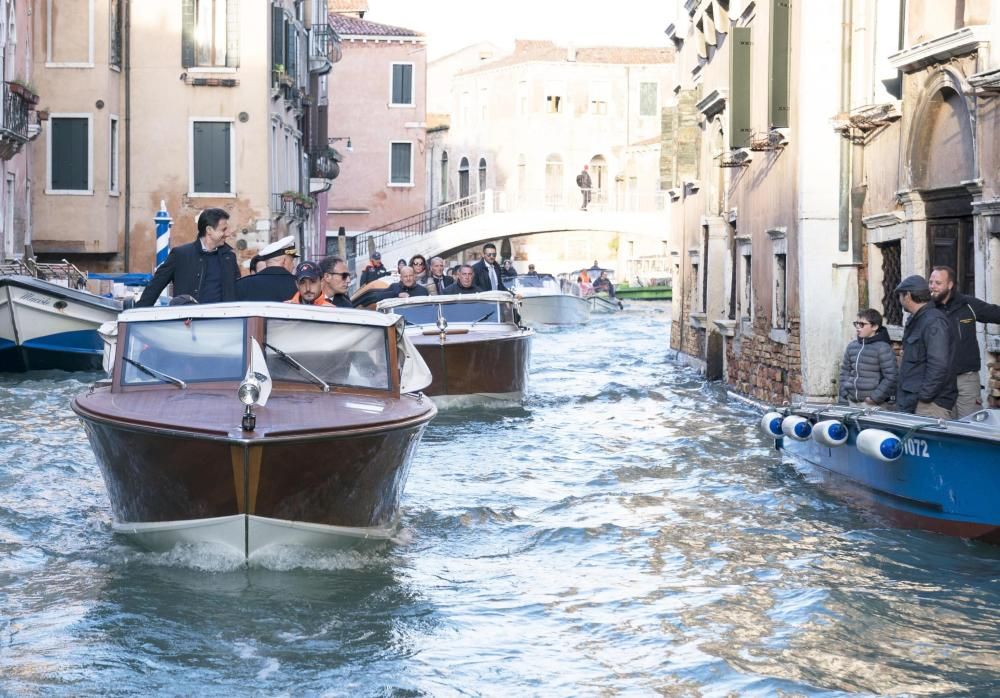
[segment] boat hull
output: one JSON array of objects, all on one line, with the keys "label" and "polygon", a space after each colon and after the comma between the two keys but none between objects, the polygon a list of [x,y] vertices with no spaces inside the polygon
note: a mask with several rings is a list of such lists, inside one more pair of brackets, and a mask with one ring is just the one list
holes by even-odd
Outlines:
[{"label": "boat hull", "polygon": [[[848,424],[849,434],[847,443],[838,447],[827,447],[813,440],[801,441],[786,438],[779,440],[780,448],[801,467],[820,476],[827,488],[873,511],[893,525],[932,531],[948,535],[1000,544],[1000,445],[988,440],[970,439],[962,433],[964,427],[955,422],[947,422],[945,429],[935,428],[936,421],[910,416],[875,417],[861,417],[856,424]],[[903,437],[910,427],[926,425],[913,435],[897,461],[885,462],[865,454],[857,448],[858,427],[879,428]]]},{"label": "boat hull", "polygon": [[599,314],[611,314],[619,312],[622,308],[619,301],[615,298],[611,298],[606,296],[595,295],[587,298],[591,306],[591,312]]},{"label": "boat hull", "polygon": [[531,333],[520,331],[516,334],[478,333],[447,335],[443,344],[439,335],[417,335],[412,337],[413,342],[433,375],[432,383],[423,391],[441,408],[515,405],[520,404],[526,389],[530,363]]},{"label": "boat hull", "polygon": [[145,547],[161,551],[183,542],[222,543],[247,556],[271,544],[297,544],[326,547],[345,547],[366,540],[384,540],[392,534],[398,517],[400,500],[415,448],[434,410],[402,424],[282,438],[244,439],[237,432],[227,436],[177,432],[108,420],[89,414],[75,402],[106,484],[116,531],[132,536]]},{"label": "boat hull", "polygon": [[590,321],[591,307],[589,302],[583,298],[566,294],[538,295],[529,295],[525,294],[521,301],[520,313],[522,322],[528,326],[585,324]]},{"label": "boat hull", "polygon": [[103,323],[115,319],[121,310],[121,305],[115,301],[29,277],[0,277],[0,372],[22,371],[39,369],[98,370],[101,366],[103,344],[96,329]]},{"label": "boat hull", "polygon": [[626,298],[632,300],[672,300],[672,288],[662,287],[648,286],[650,287],[618,287],[616,290],[616,296],[620,298]]}]

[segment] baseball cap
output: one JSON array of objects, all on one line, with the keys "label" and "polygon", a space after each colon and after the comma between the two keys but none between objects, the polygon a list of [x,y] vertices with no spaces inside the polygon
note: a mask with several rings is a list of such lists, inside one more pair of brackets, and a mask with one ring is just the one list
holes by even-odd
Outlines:
[{"label": "baseball cap", "polygon": [[372,252],[370,256],[370,259],[375,260],[381,260],[381,254],[380,252],[376,250],[376,251]]},{"label": "baseball cap", "polygon": [[320,279],[322,275],[319,265],[311,261],[303,261],[297,265],[294,274],[296,281],[306,279]]}]

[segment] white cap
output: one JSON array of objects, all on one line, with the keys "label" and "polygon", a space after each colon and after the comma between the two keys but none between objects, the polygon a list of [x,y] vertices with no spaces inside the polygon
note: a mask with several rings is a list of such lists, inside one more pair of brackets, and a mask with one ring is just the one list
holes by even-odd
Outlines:
[{"label": "white cap", "polygon": [[283,254],[294,256],[298,256],[294,236],[287,236],[262,248],[258,253],[258,259],[263,260],[268,260]]}]

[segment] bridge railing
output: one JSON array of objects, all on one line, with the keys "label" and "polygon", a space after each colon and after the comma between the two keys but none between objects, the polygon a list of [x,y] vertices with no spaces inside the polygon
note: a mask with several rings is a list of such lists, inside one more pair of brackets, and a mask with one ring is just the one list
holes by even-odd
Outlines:
[{"label": "bridge railing", "polygon": [[446,203],[412,216],[392,222],[378,228],[367,231],[357,236],[356,249],[358,255],[367,255],[370,250],[389,248],[401,242],[428,234],[439,228],[490,212],[494,209],[496,195],[491,189],[455,201]]},{"label": "bridge railing", "polygon": [[[521,212],[542,211],[551,212],[580,210],[583,205],[583,192],[579,189],[567,191],[560,190],[513,190],[497,193],[496,212]],[[588,211],[607,213],[653,213],[666,211],[669,201],[665,192],[638,193],[594,188],[590,190],[590,199],[587,206]]]}]

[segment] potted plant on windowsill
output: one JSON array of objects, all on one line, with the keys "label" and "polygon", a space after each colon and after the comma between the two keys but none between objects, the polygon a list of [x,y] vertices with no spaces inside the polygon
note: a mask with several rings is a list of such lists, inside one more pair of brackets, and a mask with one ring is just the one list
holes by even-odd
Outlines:
[{"label": "potted plant on windowsill", "polygon": [[282,201],[287,202],[292,202],[297,200],[299,196],[299,192],[292,190],[285,190],[281,195]]}]

